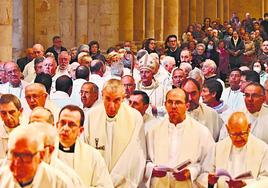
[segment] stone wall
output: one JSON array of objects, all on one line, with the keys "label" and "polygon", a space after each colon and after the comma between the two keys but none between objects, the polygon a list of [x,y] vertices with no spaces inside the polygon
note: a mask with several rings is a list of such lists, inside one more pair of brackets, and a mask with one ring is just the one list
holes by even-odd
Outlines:
[{"label": "stone wall", "polygon": [[[163,41],[167,35],[172,33],[179,35],[184,31],[190,23],[199,22],[203,23],[203,17],[219,18],[223,21],[229,19],[231,12],[236,11],[242,20],[246,12],[250,12],[252,16],[257,18],[262,17],[263,13],[268,11],[268,0],[6,0],[0,2],[0,34],[1,38],[0,49],[0,59],[11,59],[11,52],[13,47],[13,60],[22,55],[25,48],[30,47],[35,43],[42,43],[46,48],[52,45],[52,37],[56,35],[62,36],[63,43],[65,47],[70,48],[83,43],[87,43],[91,40],[97,40],[101,43],[101,48],[105,50],[109,47],[125,40],[133,40],[136,44],[140,44],[145,37],[154,37],[159,41]],[[10,42],[13,37],[13,43]]]}]

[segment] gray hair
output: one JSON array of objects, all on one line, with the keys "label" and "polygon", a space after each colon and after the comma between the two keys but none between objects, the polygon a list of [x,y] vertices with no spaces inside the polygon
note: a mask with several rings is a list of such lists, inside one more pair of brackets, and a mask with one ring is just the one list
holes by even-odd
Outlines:
[{"label": "gray hair", "polygon": [[204,76],[204,75],[200,69],[196,68],[195,68],[191,71],[190,71],[188,76],[189,78],[193,78],[193,79],[197,80],[197,78],[201,78],[202,82],[203,85],[205,79]]}]

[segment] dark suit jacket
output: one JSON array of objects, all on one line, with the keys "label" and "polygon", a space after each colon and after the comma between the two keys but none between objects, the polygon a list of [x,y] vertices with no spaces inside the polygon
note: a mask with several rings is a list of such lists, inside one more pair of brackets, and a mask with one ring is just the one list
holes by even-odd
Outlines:
[{"label": "dark suit jacket", "polygon": [[31,60],[30,60],[26,57],[28,56],[21,58],[17,60],[17,63],[21,71],[22,73],[25,67]]},{"label": "dark suit jacket", "polygon": [[[53,45],[52,47],[50,47],[46,50],[45,54],[48,52],[50,52],[54,54],[55,59],[58,65],[58,54],[55,50]],[[61,50],[59,51],[66,51],[68,50],[64,47],[61,47]]]},{"label": "dark suit jacket", "polygon": [[[231,39],[228,43],[227,46],[227,50],[229,53],[229,60],[231,67],[232,68],[236,67],[240,67],[241,63],[242,63],[241,60],[241,56],[244,52],[245,46],[244,47],[244,42],[239,38],[237,43],[236,46],[232,37]],[[236,56],[233,55],[234,52],[238,52],[238,55]],[[232,66],[233,65],[235,66]]]}]

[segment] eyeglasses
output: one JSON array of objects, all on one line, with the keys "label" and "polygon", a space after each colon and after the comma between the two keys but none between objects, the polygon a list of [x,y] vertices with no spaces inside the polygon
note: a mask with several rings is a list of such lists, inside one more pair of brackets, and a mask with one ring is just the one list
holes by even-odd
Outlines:
[{"label": "eyeglasses", "polygon": [[9,74],[9,76],[12,75],[12,73],[16,74],[20,72],[19,71],[18,69],[12,69],[14,70],[10,70],[6,72],[8,76]]},{"label": "eyeglasses", "polygon": [[28,163],[32,162],[34,156],[40,152],[41,151],[38,151],[34,153],[24,153],[14,152],[10,151],[12,152],[8,152],[7,157],[8,160],[13,160],[18,158],[22,161],[20,162]]},{"label": "eyeglasses", "polygon": [[133,87],[135,85],[133,84],[123,84],[125,88],[126,87]]},{"label": "eyeglasses", "polygon": [[26,100],[29,100],[34,99],[35,100],[41,97],[43,94],[39,95],[33,94],[35,95],[31,95],[25,96]]},{"label": "eyeglasses", "polygon": [[169,42],[176,42],[176,40],[169,40]]},{"label": "eyeglasses", "polygon": [[237,137],[244,138],[247,136],[248,136],[249,132],[247,131],[243,131],[245,132],[235,133],[230,133],[229,131],[229,136],[233,138],[239,138]]}]

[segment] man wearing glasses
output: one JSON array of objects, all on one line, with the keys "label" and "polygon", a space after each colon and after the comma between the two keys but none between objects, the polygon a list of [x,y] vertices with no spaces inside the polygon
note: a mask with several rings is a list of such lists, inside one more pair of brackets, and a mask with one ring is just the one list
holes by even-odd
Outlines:
[{"label": "man wearing glasses", "polygon": [[84,111],[77,106],[73,105],[67,105],[60,110],[58,123],[56,123],[58,132],[59,141],[58,146],[55,150],[55,155],[66,164],[70,167],[73,168],[83,181],[87,187],[95,187],[112,188],[113,186],[112,181],[107,168],[104,160],[99,152],[94,148],[80,141],[79,136],[83,132],[84,128]]},{"label": "man wearing glasses", "polygon": [[[267,175],[268,167],[267,163],[268,157],[268,146],[262,141],[254,136],[250,132],[252,127],[247,118],[244,112],[234,112],[230,117],[226,126],[229,136],[223,140],[219,142],[213,147],[211,149],[204,161],[203,166],[203,173],[199,176],[198,181],[201,184],[206,188],[208,184],[212,186],[217,183],[217,187],[232,187],[239,188],[258,180],[262,178]],[[233,178],[241,174],[246,172],[251,171],[253,178],[245,180],[230,180],[223,177],[218,177],[215,173],[220,169],[226,170]]]},{"label": "man wearing glasses", "polygon": [[74,187],[73,183],[69,178],[59,171],[42,162],[44,155],[44,147],[43,138],[40,134],[36,133],[36,129],[32,129],[29,127],[22,126],[17,128],[10,134],[10,138],[8,142],[8,150],[7,159],[6,163],[1,166],[0,173],[0,187],[15,187],[48,188],[70,188]]},{"label": "man wearing glasses", "polygon": [[180,63],[180,51],[181,53],[180,44],[180,40],[179,42],[176,35],[169,35],[166,40],[166,44],[168,49],[166,52],[166,55],[169,56],[174,57],[176,62],[176,66],[178,67]]},{"label": "man wearing glasses", "polygon": [[[214,139],[206,126],[202,125],[192,118],[186,113],[188,98],[186,93],[181,88],[171,89],[168,93],[167,92],[165,105],[168,115],[163,121],[148,130],[146,137],[147,141],[147,149],[148,157],[146,167],[145,178],[147,187],[192,187],[201,169],[201,164],[210,147],[214,146]],[[179,170],[175,167],[188,160],[190,160],[192,164]],[[176,169],[176,171],[170,170],[171,169]]]},{"label": "man wearing glasses", "polygon": [[11,94],[15,95],[19,98],[21,98],[23,94],[23,89],[29,84],[23,80],[21,80],[21,73],[19,68],[17,64],[13,62],[8,62],[4,64],[4,68],[3,66],[5,72],[6,78],[8,82],[4,84],[1,84],[0,89],[0,93],[5,94]]},{"label": "man wearing glasses", "polygon": [[[33,83],[25,87],[25,98],[22,102],[25,112],[24,114],[27,116],[29,116],[29,115],[35,107],[39,106],[48,108],[52,113],[53,113],[54,117],[58,117],[59,108],[48,98],[48,93],[47,95],[46,89],[44,85],[39,83]],[[27,101],[27,105],[26,103]]]}]

